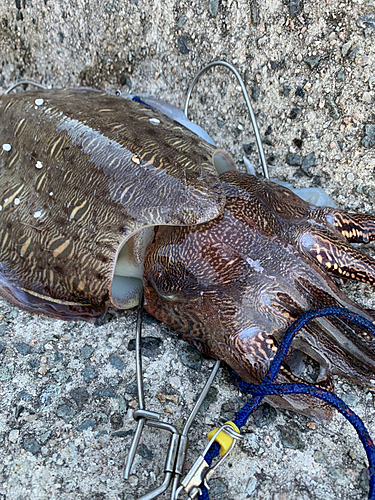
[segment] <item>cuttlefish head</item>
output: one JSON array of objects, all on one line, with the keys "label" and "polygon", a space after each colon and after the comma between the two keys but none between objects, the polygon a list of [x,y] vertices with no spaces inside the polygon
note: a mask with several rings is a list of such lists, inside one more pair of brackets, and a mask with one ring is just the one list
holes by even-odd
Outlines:
[{"label": "cuttlefish head", "polygon": [[[146,311],[171,326],[206,355],[225,361],[243,380],[253,383],[260,383],[268,369],[287,327],[304,312],[317,307],[339,306],[348,308],[371,319],[368,314],[344,295],[335,283],[313,259],[303,254],[299,248],[279,236],[275,214],[249,195],[249,191],[230,183],[224,184],[227,198],[224,214],[214,221],[190,228],[159,228],[146,253],[144,276]],[[302,381],[295,369],[297,354],[302,352],[321,366],[315,384],[329,389],[333,388],[332,374],[339,374],[361,385],[372,387],[375,380],[375,352],[373,340],[361,329],[337,318],[316,319],[304,328],[292,344],[293,355],[285,360],[277,378],[278,382]],[[322,419],[330,417],[330,411],[323,405],[300,396],[271,398],[274,404]]]}]

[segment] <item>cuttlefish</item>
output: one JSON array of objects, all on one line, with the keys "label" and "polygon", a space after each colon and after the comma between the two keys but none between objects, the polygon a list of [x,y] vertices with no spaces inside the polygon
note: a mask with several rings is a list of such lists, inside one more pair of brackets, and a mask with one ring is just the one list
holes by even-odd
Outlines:
[{"label": "cuttlefish", "polygon": [[[287,327],[304,311],[323,306],[343,306],[372,320],[372,314],[350,300],[339,288],[339,280],[357,280],[373,285],[375,277],[375,260],[350,244],[371,243],[375,235],[375,216],[349,213],[333,208],[312,206],[285,187],[238,172],[231,156],[150,107],[98,92],[82,90],[43,90],[0,96],[0,294],[14,304],[33,312],[64,319],[100,321],[109,306],[127,310],[137,305],[140,289],[144,286],[144,307],[152,316],[169,325],[206,355],[226,362],[245,381],[259,383],[265,374]],[[373,387],[375,379],[375,357],[374,340],[360,328],[338,318],[314,319],[292,343],[293,353],[302,352],[317,362],[321,368],[315,384],[333,389],[332,374],[339,374],[360,385]],[[272,400],[278,405],[317,417],[327,416],[327,409],[302,397],[290,396]],[[277,381],[298,381],[290,355],[283,364]]]}]

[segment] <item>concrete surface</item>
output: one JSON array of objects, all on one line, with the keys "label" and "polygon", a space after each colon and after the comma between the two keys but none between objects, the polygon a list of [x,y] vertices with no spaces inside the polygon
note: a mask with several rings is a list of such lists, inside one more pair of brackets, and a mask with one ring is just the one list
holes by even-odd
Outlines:
[{"label": "concrete surface", "polygon": [[[52,86],[93,86],[111,92],[146,91],[179,106],[196,72],[211,60],[222,59],[234,63],[245,78],[256,111],[272,176],[299,186],[321,185],[343,208],[374,213],[375,190],[374,107],[375,80],[375,1],[304,0],[262,0],[250,2],[239,0],[165,1],[3,0],[0,5],[0,83],[2,90],[23,77]],[[41,318],[18,310],[2,300],[0,304],[0,439],[0,498],[9,500],[44,499],[134,499],[161,481],[167,437],[156,431],[146,432],[129,482],[123,481],[123,468],[134,425],[130,411],[136,407],[134,352],[128,350],[130,339],[134,338],[135,314],[111,312],[106,323],[100,327]],[[234,500],[252,498],[280,500],[367,499],[365,455],[353,429],[337,414],[329,424],[316,424],[308,418],[265,406],[247,424],[245,439],[212,480],[212,498]],[[147,316],[143,336],[153,337],[144,360],[147,407],[164,412],[169,422],[183,422],[213,363],[194,356],[172,331]],[[244,145],[254,142],[244,103],[235,82],[225,71],[216,70],[203,77],[193,98],[191,116],[241,163]],[[215,382],[210,404],[196,420],[192,434],[190,464],[205,445],[204,434],[222,419],[231,415],[245,399],[231,385],[225,368]],[[337,393],[347,401],[375,434],[374,393],[344,381],[337,381]],[[367,307],[374,307],[374,293],[367,285],[345,286],[348,293]],[[310,178],[296,165],[288,165],[285,159],[298,163],[314,152],[316,166],[305,166]],[[249,159],[259,166],[258,156],[247,147]]]}]

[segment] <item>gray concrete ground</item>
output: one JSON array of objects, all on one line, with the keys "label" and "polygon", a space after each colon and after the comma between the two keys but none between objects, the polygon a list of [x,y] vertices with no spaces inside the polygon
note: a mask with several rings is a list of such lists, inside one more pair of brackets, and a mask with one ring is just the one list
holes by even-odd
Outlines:
[{"label": "gray concrete ground", "polygon": [[[147,91],[179,107],[196,72],[211,60],[223,59],[233,63],[241,71],[253,100],[272,176],[300,186],[321,185],[343,208],[374,213],[375,124],[374,105],[375,83],[375,5],[373,0],[283,0],[208,0],[109,1],[77,0],[2,0],[0,7],[0,84],[3,90],[19,79],[29,78],[50,86],[91,86],[111,92]],[[0,498],[9,500],[44,499],[134,499],[161,481],[167,437],[157,431],[146,431],[129,482],[123,480],[124,461],[134,427],[131,412],[136,406],[134,352],[129,350],[129,340],[134,338],[135,315],[111,311],[107,322],[100,327],[47,319],[21,311],[0,300],[0,479]],[[317,424],[308,418],[264,406],[249,421],[243,442],[211,482],[213,499],[367,499],[366,458],[353,429],[337,414],[329,424]],[[182,424],[213,363],[197,356],[169,329],[147,316],[143,335],[150,338],[144,363],[147,407],[164,412],[168,421]],[[225,71],[217,70],[203,77],[194,96],[191,116],[241,163],[245,148],[251,161],[259,166],[247,113],[236,83]],[[193,426],[189,463],[205,445],[204,433],[237,410],[245,399],[230,383],[227,371],[223,369],[215,382],[208,404]],[[337,392],[363,419],[371,431],[375,431],[374,393],[342,380],[337,382]],[[374,307],[374,292],[367,286],[346,286],[347,293],[367,307]]]}]

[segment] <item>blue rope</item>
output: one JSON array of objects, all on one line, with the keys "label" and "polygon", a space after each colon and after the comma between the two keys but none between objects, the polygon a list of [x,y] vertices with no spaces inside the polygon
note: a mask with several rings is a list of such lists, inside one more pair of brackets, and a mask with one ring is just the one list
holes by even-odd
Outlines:
[{"label": "blue rope", "polygon": [[[238,413],[234,422],[239,428],[245,425],[250,414],[255,411],[265,396],[285,394],[306,394],[320,399],[336,408],[351,424],[355,429],[365,450],[369,463],[369,500],[375,500],[375,447],[369,434],[361,419],[339,398],[332,393],[312,385],[304,384],[273,384],[278,374],[282,363],[287,354],[293,339],[297,333],[313,319],[329,316],[341,316],[349,321],[362,327],[375,336],[375,325],[365,318],[344,308],[336,307],[327,307],[309,311],[300,316],[287,330],[281,342],[267,373],[263,379],[260,385],[248,384],[240,380],[237,374],[233,373],[234,380],[242,391],[251,393],[252,397]],[[213,459],[219,455],[220,446],[216,441],[210,448],[205,457],[206,462],[211,465]],[[202,485],[200,500],[209,500],[208,490]]]}]

